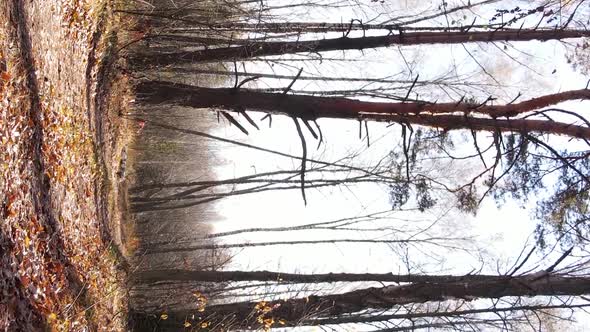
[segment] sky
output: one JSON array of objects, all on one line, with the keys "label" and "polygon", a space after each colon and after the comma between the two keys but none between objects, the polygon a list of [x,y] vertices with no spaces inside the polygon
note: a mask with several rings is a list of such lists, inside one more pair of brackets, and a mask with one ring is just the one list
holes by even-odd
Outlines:
[{"label": "sky", "polygon": [[[391,207],[386,186],[370,184],[347,189],[308,190],[308,205],[304,207],[299,190],[248,195],[225,199],[217,205],[223,221],[215,224],[215,230],[221,232],[233,229],[264,225],[283,226],[330,220],[385,210]],[[496,46],[469,44],[469,49],[481,62],[488,73],[497,74],[498,78],[517,88],[497,90],[499,97],[509,101],[518,91],[523,93],[523,99],[546,93],[580,88],[586,85],[585,77],[574,71],[565,60],[565,48],[558,42],[542,42],[512,43],[507,47],[514,60],[492,51]],[[352,272],[375,271],[397,271],[400,263],[390,259],[391,249],[384,245],[340,245],[328,244],[320,246],[323,254],[318,265],[315,246],[268,247],[247,249],[233,261],[232,268],[261,269],[307,272],[334,271]],[[347,58],[369,59],[369,62],[325,64],[305,67],[305,71],[314,74],[321,70],[321,75],[355,77],[381,77],[407,71],[406,61],[400,60],[400,53],[408,59],[418,59],[415,68],[421,78],[434,77],[450,70],[448,65],[454,63],[457,74],[481,82],[490,80],[460,45],[448,46],[437,45],[432,47],[406,47],[347,52]],[[476,243],[485,243],[494,251],[485,253],[502,259],[513,259],[526,243],[531,244],[531,234],[536,224],[531,217],[530,207],[509,202],[499,207],[492,199],[485,199],[477,216],[459,215],[451,211],[444,216],[437,231],[455,232],[456,226],[477,236]],[[387,154],[393,145],[399,142],[399,126],[388,127],[384,124],[368,123],[372,146],[367,150],[365,141],[358,138],[358,122],[323,119],[319,121],[326,140],[319,149],[310,152],[313,158],[329,161],[334,161],[353,153],[359,153],[354,162],[372,164]],[[218,178],[225,178],[278,169],[297,169],[298,161],[241,148],[227,147],[220,155],[227,163],[217,169]],[[217,127],[215,134],[296,155],[301,154],[301,146],[291,119],[274,117],[272,127],[252,132],[246,137],[234,127]],[[241,238],[235,237],[230,242],[279,240],[292,239],[293,234],[250,233]],[[293,90],[343,89],[346,84],[303,81],[294,83]],[[458,273],[474,268],[480,259],[479,252],[474,262],[465,261],[464,253],[456,253],[459,264],[449,263],[439,267],[444,270],[451,269]],[[400,218],[434,220],[446,210],[436,213],[400,213]],[[279,87],[288,85],[289,80],[260,80],[252,85],[258,87]],[[299,239],[335,238],[329,234],[299,232]],[[337,16],[319,11],[297,17],[311,20]],[[270,72],[267,64],[246,64],[249,72]],[[359,14],[339,8],[336,12],[345,23]],[[294,75],[297,70],[276,65],[271,69],[280,74],[287,73]],[[583,110],[585,103],[571,102],[562,107],[572,110]],[[523,67],[515,61],[527,62],[534,71]],[[344,238],[358,235],[341,232],[337,237]],[[354,258],[364,264],[351,266],[349,262]],[[443,93],[434,91],[434,98],[442,98]],[[406,73],[399,76],[411,79],[412,75]],[[458,181],[465,174],[454,174]],[[452,172],[450,165],[441,166]],[[390,1],[390,9],[397,2]],[[308,135],[308,141],[313,143],[313,138]],[[370,238],[376,235],[361,234]],[[337,57],[342,52],[332,52]],[[469,165],[475,170],[479,165]],[[485,139],[488,134],[479,134]]]},{"label": "sky", "polygon": [[[450,243],[463,249],[434,246],[409,247],[383,244],[349,244],[293,245],[249,248],[241,250],[225,269],[230,270],[266,270],[307,273],[344,272],[465,274],[470,272],[495,273],[508,271],[521,251],[534,245],[533,233],[536,223],[530,216],[535,201],[523,207],[511,201],[499,206],[491,199],[484,200],[476,216],[455,212],[453,198],[440,194],[440,206],[427,212],[399,211],[374,225],[398,228],[378,232],[338,231],[261,232],[221,238],[224,243],[306,240],[336,238],[403,239],[423,228],[429,229],[414,236],[470,237]],[[400,73],[394,77],[409,80],[419,74],[421,79],[436,78],[449,73],[466,80],[493,85],[495,76],[510,88],[491,89],[500,102],[510,101],[519,91],[527,99],[541,94],[585,87],[587,79],[566,63],[566,48],[559,42],[527,42],[444,46],[408,47],[346,52],[346,59],[362,59],[362,62],[325,62],[301,63],[305,75],[319,74],[329,76],[364,77],[386,77]],[[307,191],[307,206],[303,203],[300,190],[276,191],[226,198],[215,205],[221,219],[213,225],[214,233],[253,227],[279,227],[326,221],[392,209],[387,187],[381,184],[364,184]],[[324,134],[324,142],[317,150],[311,134],[306,136],[310,146],[310,158],[333,162],[354,154],[352,161],[355,165],[372,165],[400,144],[400,127],[369,122],[370,146],[359,135],[358,122],[322,119],[318,121]],[[362,18],[365,23],[373,19],[377,23],[399,15],[437,10],[439,1],[386,1],[382,4],[374,2],[363,10],[346,8],[314,10],[306,12],[284,12],[285,17],[295,17],[299,21],[329,20],[333,22],[348,22],[353,18]],[[223,179],[275,170],[293,170],[299,167],[299,161],[238,147],[222,145],[218,156],[223,162],[214,169],[218,178]],[[276,116],[271,129],[261,125],[261,131],[251,131],[249,137],[229,125],[215,127],[212,134],[295,155],[301,154],[300,141],[291,119]],[[475,173],[480,165],[475,160],[461,164],[439,161],[426,165],[428,173],[459,183]],[[355,88],[359,84],[296,81],[293,90],[315,90]],[[260,62],[244,64],[248,72],[272,72],[295,75],[298,68]],[[455,21],[470,21],[474,15],[482,22],[493,13],[494,6],[454,16]],[[417,92],[434,100],[460,99],[459,93],[441,90]],[[285,87],[290,80],[260,80],[249,83],[249,87]],[[532,257],[530,267],[546,267],[559,252],[547,258],[540,252]],[[569,102],[561,107],[570,110],[584,112],[588,102]],[[531,7],[531,1],[502,1],[527,8]],[[325,57],[340,57],[342,52],[324,53]],[[572,144],[561,138],[555,138],[555,144]],[[457,134],[456,138],[468,141],[466,134]],[[486,98],[483,93],[472,92],[476,98]],[[482,133],[477,136],[489,141],[489,135]],[[291,2],[276,0],[273,5]],[[476,64],[469,52],[481,62]],[[462,1],[448,1],[450,6]],[[445,24],[439,20],[430,25]],[[471,148],[470,144],[464,148],[465,153]],[[390,14],[383,15],[384,7]]]}]

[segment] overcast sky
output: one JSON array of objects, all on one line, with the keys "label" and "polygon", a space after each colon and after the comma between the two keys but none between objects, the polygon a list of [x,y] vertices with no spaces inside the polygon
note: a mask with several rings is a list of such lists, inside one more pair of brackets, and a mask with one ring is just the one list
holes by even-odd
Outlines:
[{"label": "overcast sky", "polygon": [[[560,42],[538,42],[510,43],[506,48],[517,60],[512,60],[499,52],[495,46],[484,44],[470,44],[465,46],[480,60],[480,64],[475,63],[461,45],[391,48],[346,52],[347,59],[367,59],[371,62],[304,64],[308,73],[332,76],[363,77],[382,77],[396,73],[403,73],[398,78],[410,78],[417,74],[422,78],[435,77],[453,68],[459,76],[471,77],[474,81],[487,82],[491,80],[483,71],[481,64],[488,73],[496,74],[501,83],[508,81],[513,88],[493,91],[508,98],[522,91],[524,100],[539,94],[581,88],[586,84],[585,78],[572,70],[565,60],[565,48]],[[304,206],[298,190],[257,194],[225,199],[217,206],[224,220],[214,226],[217,231],[256,226],[281,226],[331,220],[385,210],[391,207],[386,186],[368,184],[342,188],[308,190],[308,205]],[[392,259],[391,250],[387,245],[328,244],[317,246],[290,246],[247,249],[234,260],[231,268],[264,269],[307,272],[332,271],[363,272],[401,271],[400,262]],[[474,243],[486,248],[486,253],[499,259],[513,259],[526,243],[532,244],[531,234],[536,222],[530,218],[530,211],[510,201],[498,208],[492,200],[486,198],[476,218],[439,209],[426,213],[399,213],[396,217],[430,222],[444,215],[432,232],[462,233],[478,236]],[[360,154],[353,160],[357,164],[370,165],[389,153],[392,147],[399,143],[400,136],[399,125],[387,128],[385,124],[368,123],[372,146],[367,150],[366,142],[358,138],[358,122],[323,119],[319,121],[326,140],[318,150],[310,148],[311,158],[334,161],[352,154]],[[216,168],[220,179],[277,169],[298,169],[298,161],[241,148],[229,147],[220,154],[227,162],[225,166]],[[296,155],[301,153],[300,141],[291,119],[274,117],[272,127],[253,132],[247,137],[234,127],[218,127],[216,134]],[[464,253],[454,251],[453,256],[447,256],[447,263],[436,267],[459,273],[468,272],[479,263],[479,254],[467,261]],[[242,237],[226,238],[227,242],[283,240],[292,239],[297,235],[290,233],[251,233]],[[387,236],[383,234],[363,234],[298,232],[297,239],[343,238],[358,237],[373,238]],[[320,20],[329,17],[333,20],[346,22],[360,13],[344,9],[333,11],[314,11]],[[293,89],[343,89],[344,83],[295,82]],[[444,172],[461,180],[470,170],[449,165],[437,165],[445,168]],[[251,86],[264,87],[285,87],[290,80],[259,80]],[[267,64],[247,63],[248,72],[270,72]],[[401,57],[402,52],[408,60],[418,59],[412,75],[408,74],[407,64]],[[585,103],[571,102],[564,107],[571,110],[584,110]],[[274,65],[274,72],[295,74],[296,70]],[[425,91],[437,98],[442,98],[442,91]],[[323,56],[341,56],[343,52],[332,52]],[[315,147],[312,136],[308,135],[309,146]],[[515,61],[529,64],[531,69],[525,68]],[[474,163],[472,172],[482,165]],[[419,262],[423,257],[411,257]],[[501,49],[506,44],[496,43]],[[435,6],[422,2],[428,8]],[[482,139],[490,135],[481,133]],[[388,4],[393,8],[394,0]]]},{"label": "overcast sky", "polygon": [[[395,212],[376,226],[389,225],[408,231],[430,227],[422,235],[471,238],[460,243],[466,250],[429,246],[410,248],[380,244],[338,244],[277,246],[243,249],[225,269],[258,270],[264,269],[288,272],[345,272],[444,273],[465,274],[475,270],[484,273],[506,272],[513,264],[521,251],[534,245],[533,233],[536,223],[531,217],[532,203],[524,207],[510,201],[500,207],[489,198],[484,201],[477,215],[460,214],[452,208],[454,204],[450,197],[439,196],[440,206],[424,213],[412,212]],[[315,62],[294,64],[303,67],[305,75],[360,77],[383,77],[398,74],[395,78],[412,80],[418,73],[421,79],[436,78],[445,73],[450,73],[470,81],[493,84],[492,75],[510,88],[490,89],[501,101],[509,101],[521,91],[525,100],[541,94],[581,88],[586,85],[586,78],[573,70],[566,61],[564,44],[557,42],[527,42],[521,43],[472,44],[466,45],[408,47],[346,52],[346,58],[367,60],[360,62]],[[216,205],[222,220],[214,224],[214,232],[253,227],[274,227],[296,225],[333,220],[391,209],[387,187],[377,183],[306,191],[308,206],[304,206],[299,190],[260,193],[223,199]],[[316,151],[314,138],[307,134],[310,158],[333,162],[354,154],[354,165],[371,165],[387,155],[400,141],[400,127],[369,122],[371,145],[368,149],[365,141],[358,138],[358,122],[320,119],[325,142]],[[440,1],[386,1],[383,6],[373,3],[362,11],[357,8],[326,9],[295,13],[297,20],[347,22],[353,18],[378,23],[411,10],[417,13],[438,8]],[[218,155],[225,163],[215,169],[219,179],[275,170],[294,170],[300,166],[298,161],[238,147],[227,146]],[[260,131],[251,131],[247,137],[234,127],[218,125],[213,134],[296,155],[301,153],[300,141],[291,119],[274,116],[272,129],[262,125]],[[391,231],[370,233],[315,231],[250,233],[221,239],[228,243],[322,239],[335,238],[395,239],[405,236]],[[482,166],[474,160],[463,164],[444,162],[430,165],[430,172],[453,179],[459,183]],[[292,90],[315,90],[352,88],[360,85],[354,84],[297,81]],[[298,69],[257,62],[244,65],[249,72],[271,72],[294,75]],[[482,24],[495,7],[491,7],[454,15],[456,20],[471,21],[474,14]],[[441,90],[423,90],[420,97],[436,100],[457,100],[461,97]],[[285,87],[290,80],[259,79],[249,87]],[[568,110],[584,112],[589,103],[570,102],[562,106]],[[540,263],[543,255],[540,251],[529,266],[543,268],[552,263],[551,257]],[[530,1],[501,2],[521,5],[527,8],[532,6]],[[342,57],[342,52],[324,53],[324,57]],[[572,144],[561,138],[554,138],[557,144]],[[439,25],[445,23],[437,20],[424,25]],[[403,257],[409,258],[412,265],[405,264]],[[462,1],[448,1],[450,7]],[[489,135],[483,132],[480,136],[484,141]],[[478,59],[476,64],[467,51]],[[465,151],[471,148],[471,143],[466,143]],[[383,7],[390,12],[383,15]],[[466,142],[470,135],[464,134]]]}]

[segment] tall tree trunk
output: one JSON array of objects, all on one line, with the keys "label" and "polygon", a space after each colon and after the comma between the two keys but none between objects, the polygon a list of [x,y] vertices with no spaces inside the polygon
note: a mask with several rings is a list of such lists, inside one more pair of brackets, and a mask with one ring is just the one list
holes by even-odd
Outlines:
[{"label": "tall tree trunk", "polygon": [[[277,79],[284,79],[293,80],[297,76],[291,75],[283,75],[271,73],[255,72],[242,72],[194,69],[189,69],[181,67],[174,67],[172,68],[166,68],[167,71],[185,74],[187,73],[194,74],[199,74],[225,76],[253,77]],[[382,78],[347,77],[321,76],[307,76],[301,75],[297,77],[297,81],[331,81],[354,82],[390,83],[393,84],[403,84],[410,85],[414,83],[414,80],[401,80]],[[442,85],[447,84],[444,80],[419,80],[414,84],[419,85],[435,84]],[[448,83],[450,85],[466,85],[462,83]]]},{"label": "tall tree trunk", "polygon": [[[288,115],[307,120],[314,120],[318,118],[331,118],[365,120],[405,123],[441,128],[447,130],[462,129],[493,131],[535,132],[565,135],[578,138],[590,138],[590,128],[581,126],[547,120],[536,120],[509,118],[513,116],[567,100],[590,98],[590,90],[575,90],[543,96],[519,103],[499,106],[465,103],[434,103],[406,102],[402,103],[380,102],[369,102],[337,97],[323,97],[304,95],[293,95],[250,91],[243,89],[219,88],[201,88],[188,85],[157,81],[140,82],[136,90],[139,101],[150,104],[171,104],[190,107],[203,108],[217,107],[232,110],[249,110]],[[487,117],[477,117],[472,114],[479,114]],[[457,115],[451,113],[464,113]]]},{"label": "tall tree trunk", "polygon": [[583,30],[523,29],[517,30],[450,32],[414,32],[397,34],[393,35],[352,38],[343,37],[339,38],[301,41],[273,42],[256,42],[246,45],[234,46],[193,51],[183,51],[161,54],[148,54],[133,56],[130,60],[133,65],[142,67],[156,65],[166,65],[214,60],[218,61],[244,59],[255,57],[299,53],[303,52],[314,53],[338,50],[359,50],[397,45],[444,44],[453,44],[477,42],[508,41],[523,41],[538,40],[543,41],[555,39],[578,38],[590,35],[590,31]]},{"label": "tall tree trunk", "polygon": [[[392,32],[436,31],[440,32],[457,31],[465,31],[471,29],[492,29],[502,24],[489,24],[457,27],[437,26],[423,26],[419,27],[409,26],[403,26],[399,24],[368,24],[352,22],[348,23],[312,22],[280,22],[276,23],[268,22],[246,23],[237,22],[215,23],[207,24],[196,20],[193,27],[165,27],[161,30],[168,32],[177,32],[182,33],[219,31],[242,32],[250,32],[280,34],[285,33],[318,33],[341,32],[379,30],[384,30]],[[124,13],[143,16],[154,15],[150,13],[145,13],[129,11],[120,11]],[[502,29],[508,31],[518,29]]]},{"label": "tall tree trunk", "polygon": [[330,325],[341,324],[364,323],[379,322],[383,321],[426,318],[437,318],[442,317],[446,318],[470,316],[471,315],[499,313],[504,312],[525,312],[546,311],[558,309],[562,309],[585,308],[590,307],[590,304],[572,304],[565,303],[556,305],[527,305],[499,307],[495,306],[475,309],[457,310],[447,311],[451,308],[440,311],[433,311],[413,312],[385,314],[370,316],[365,314],[349,315],[339,317],[319,319],[317,320],[312,319],[303,321],[300,325]]},{"label": "tall tree trunk", "polygon": [[[458,238],[446,237],[427,237],[423,238],[393,239],[390,240],[370,239],[331,239],[309,240],[276,241],[260,242],[206,244],[192,244],[192,240],[188,243],[176,242],[170,243],[170,247],[146,249],[142,254],[157,254],[175,252],[187,252],[201,250],[212,250],[236,248],[263,247],[285,245],[305,245],[324,244],[347,243],[380,244],[403,244],[422,243],[436,245],[443,241],[454,240]],[[158,243],[158,245],[164,245],[164,243]]]},{"label": "tall tree trunk", "polygon": [[460,300],[490,299],[523,296],[576,296],[590,293],[590,277],[565,277],[553,275],[542,275],[532,274],[515,277],[500,276],[478,280],[476,276],[471,276],[474,280],[430,282],[416,282],[409,284],[367,288],[344,293],[262,302],[241,302],[208,306],[203,312],[193,311],[168,313],[168,319],[163,322],[159,316],[151,317],[143,313],[131,313],[135,320],[148,324],[168,326],[180,326],[187,321],[192,324],[205,321],[213,327],[224,322],[227,326],[231,325],[235,328],[261,327],[266,319],[271,319],[279,326],[296,326],[303,320],[316,319],[326,317],[337,317],[370,309],[390,309],[398,306],[412,303],[437,302],[455,299]]},{"label": "tall tree trunk", "polygon": [[499,277],[495,275],[467,275],[463,276],[441,275],[432,276],[426,275],[404,275],[389,273],[377,274],[365,273],[361,274],[347,273],[307,274],[298,274],[267,271],[203,271],[181,270],[175,269],[173,270],[155,270],[142,272],[136,276],[135,280],[142,282],[171,281],[223,282],[234,281],[271,281],[285,283],[318,283],[371,281],[405,283],[410,282],[435,282],[439,283],[448,282],[458,282],[462,281],[471,282],[476,281],[495,280]]}]

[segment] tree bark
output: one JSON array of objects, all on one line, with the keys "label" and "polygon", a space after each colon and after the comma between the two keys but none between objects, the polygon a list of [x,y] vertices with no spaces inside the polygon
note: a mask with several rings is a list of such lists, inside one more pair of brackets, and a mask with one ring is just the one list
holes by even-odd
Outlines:
[{"label": "tree bark", "polygon": [[279,321],[283,324],[277,326],[296,326],[305,320],[334,317],[355,313],[369,309],[390,309],[400,305],[413,303],[436,302],[451,300],[473,300],[477,299],[528,296],[576,296],[590,293],[590,277],[566,277],[554,275],[529,274],[516,277],[508,276],[489,277],[484,280],[477,280],[478,276],[464,276],[462,281],[444,281],[416,282],[409,284],[367,288],[344,293],[262,302],[241,302],[208,306],[203,312],[192,311],[168,313],[169,319],[162,321],[159,316],[151,318],[144,313],[135,312],[131,315],[137,321],[168,326],[176,324],[180,326],[187,320],[191,320],[194,314],[194,321],[199,322],[205,320],[213,326],[223,322],[236,328],[260,328],[262,320],[272,318],[275,322]]},{"label": "tree bark", "polygon": [[[310,274],[302,274],[284,273],[269,271],[198,271],[188,270],[172,269],[170,270],[159,270],[145,271],[136,276],[135,280],[142,282],[173,281],[223,282],[236,281],[270,281],[286,283],[319,283],[372,281],[401,283],[416,282],[435,282],[440,283],[445,282],[476,281],[495,280],[499,277],[495,275],[467,275],[463,276],[441,275],[432,276],[426,275],[402,275],[390,273],[376,274],[366,273],[362,274],[346,273]],[[165,275],[165,279],[161,278]]]},{"label": "tree bark", "polygon": [[508,41],[528,41],[535,40],[544,41],[556,39],[576,38],[590,36],[590,31],[585,30],[524,29],[518,30],[450,32],[414,32],[397,34],[393,35],[352,38],[343,37],[339,38],[299,41],[271,42],[256,42],[246,45],[234,46],[193,51],[183,51],[161,54],[147,54],[130,57],[131,65],[142,67],[158,65],[163,66],[174,64],[188,63],[202,61],[220,61],[244,59],[256,57],[300,53],[314,53],[339,50],[360,50],[372,48],[386,47],[392,45],[452,44],[479,42]]},{"label": "tree bark", "polygon": [[[216,107],[232,110],[248,110],[287,115],[307,120],[322,118],[350,119],[405,123],[441,128],[446,130],[465,129],[492,131],[536,132],[563,135],[579,138],[590,138],[590,128],[571,124],[546,120],[533,120],[511,117],[568,100],[590,98],[590,90],[572,90],[531,99],[520,103],[498,106],[483,104],[477,105],[469,103],[370,102],[338,97],[323,97],[304,95],[293,95],[250,91],[243,89],[221,88],[202,88],[169,82],[155,81],[146,81],[138,84],[136,89],[138,101],[150,104],[169,104],[199,108],[212,108]],[[481,115],[477,118],[474,114]]]},{"label": "tree bark", "polygon": [[325,244],[348,243],[381,244],[400,244],[423,243],[436,244],[440,241],[447,240],[454,240],[457,238],[433,237],[426,238],[394,239],[389,240],[367,239],[333,239],[311,240],[274,241],[246,243],[227,243],[194,245],[189,242],[183,247],[183,243],[173,242],[170,247],[146,249],[145,254],[157,254],[175,252],[182,252],[202,250],[212,250],[238,248],[261,247],[283,245],[304,245]]},{"label": "tree bark", "polygon": [[[470,29],[492,29],[502,24],[491,24],[467,26],[456,27],[448,26],[424,26],[420,27],[406,26],[398,24],[374,24],[354,23],[306,22],[284,22],[276,23],[268,22],[246,23],[234,22],[236,23],[218,23],[204,24],[201,22],[195,22],[196,27],[176,27],[164,28],[163,31],[185,33],[207,31],[253,32],[278,34],[285,33],[319,33],[361,31],[378,30],[385,30],[390,32],[409,31],[447,32],[452,31],[464,32]],[[126,11],[124,13],[136,15],[151,15],[148,13],[141,13]],[[519,30],[517,29],[502,29],[504,31]]]},{"label": "tree bark", "polygon": [[341,324],[366,323],[395,320],[427,318],[449,318],[491,313],[509,312],[524,311],[522,312],[545,311],[560,309],[587,308],[590,304],[572,304],[564,303],[557,305],[528,305],[504,307],[499,307],[495,306],[485,308],[449,311],[448,309],[441,311],[411,312],[403,313],[385,314],[372,316],[360,314],[358,315],[348,315],[340,317],[329,318],[314,320],[307,320],[301,323],[303,325],[330,325]]}]

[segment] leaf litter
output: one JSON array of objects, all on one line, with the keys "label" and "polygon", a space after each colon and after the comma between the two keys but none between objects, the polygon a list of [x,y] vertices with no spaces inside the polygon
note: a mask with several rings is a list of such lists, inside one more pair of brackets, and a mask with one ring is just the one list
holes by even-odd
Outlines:
[{"label": "leaf litter", "polygon": [[[100,54],[105,47],[93,45],[92,38],[99,27],[99,19],[108,12],[109,2],[85,0],[34,1],[14,0],[0,9],[0,289],[0,331],[33,331],[40,330],[63,331],[123,331],[125,323],[125,304],[122,272],[117,267],[117,256],[112,253],[113,244],[105,240],[103,223],[98,212],[106,201],[98,199],[97,183],[103,183],[103,176],[110,171],[99,162],[102,142],[96,143],[96,127],[91,120],[92,109],[88,103],[96,94],[96,82],[97,63],[88,63],[90,52]],[[89,83],[84,72],[91,73]]]}]

